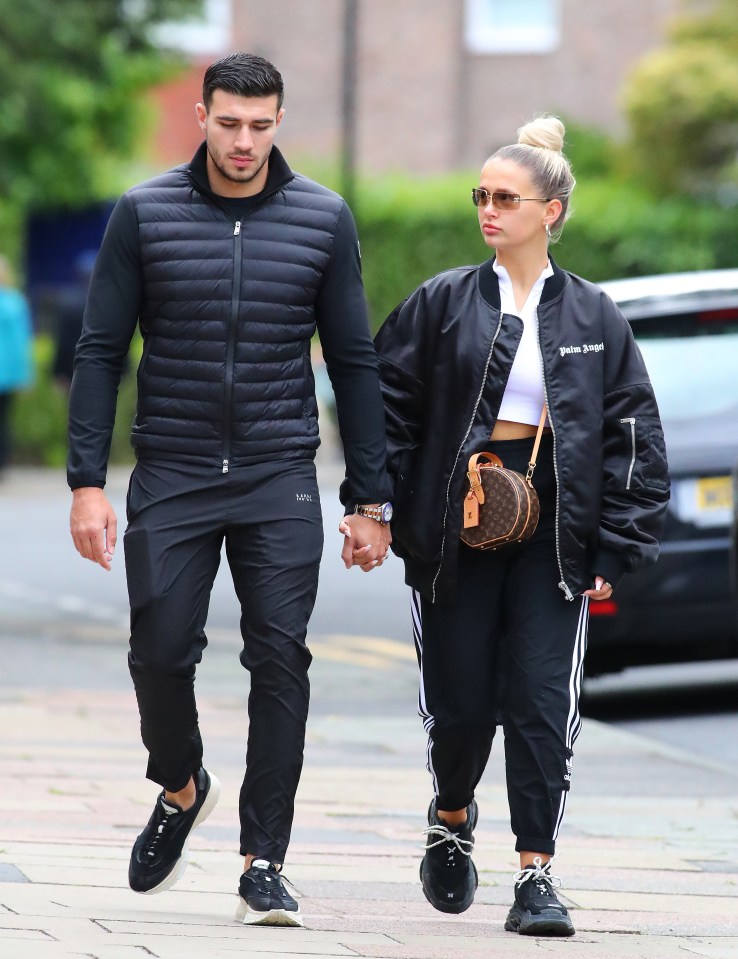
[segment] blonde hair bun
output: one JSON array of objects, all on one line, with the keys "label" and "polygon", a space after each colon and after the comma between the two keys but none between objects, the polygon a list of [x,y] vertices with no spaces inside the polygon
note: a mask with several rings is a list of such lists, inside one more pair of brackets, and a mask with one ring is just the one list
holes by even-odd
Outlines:
[{"label": "blonde hair bun", "polygon": [[562,153],[564,144],[565,130],[564,124],[558,117],[550,116],[541,116],[523,125],[518,131],[518,143],[539,148],[547,149],[557,153]]}]

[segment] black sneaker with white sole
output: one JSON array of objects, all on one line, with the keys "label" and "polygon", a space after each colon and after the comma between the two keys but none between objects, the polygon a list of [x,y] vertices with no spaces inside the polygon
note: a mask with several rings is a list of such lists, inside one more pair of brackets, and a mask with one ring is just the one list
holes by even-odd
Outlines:
[{"label": "black sneaker with white sole", "polygon": [[183,875],[188,861],[188,838],[193,829],[207,818],[217,803],[220,792],[218,780],[201,767],[193,777],[196,788],[196,800],[191,808],[184,810],[175,803],[165,800],[163,790],[158,798],[148,823],[135,842],[132,852],[129,867],[129,885],[133,891],[144,894],[155,894],[171,888]]},{"label": "black sneaker with white sole", "polygon": [[476,801],[472,800],[466,811],[467,817],[465,824],[453,827],[440,820],[437,814],[436,798],[430,804],[428,815],[429,826],[425,831],[426,838],[425,854],[420,865],[420,878],[425,898],[440,912],[459,914],[467,910],[472,904],[478,883],[477,871],[471,858],[474,845],[473,832],[477,822],[478,812]]},{"label": "black sneaker with white sole", "polygon": [[255,859],[249,869],[241,875],[238,892],[240,899],[236,914],[236,920],[247,925],[302,926],[303,922],[298,903],[288,892],[284,885],[285,879],[275,865],[263,859]]},{"label": "black sneaker with white sole", "polygon": [[515,874],[515,898],[506,920],[504,929],[525,935],[548,936],[570,936],[576,933],[567,909],[557,898],[554,887],[560,885],[560,879],[550,873],[550,861],[543,863],[540,857],[535,857],[533,865],[525,867]]}]

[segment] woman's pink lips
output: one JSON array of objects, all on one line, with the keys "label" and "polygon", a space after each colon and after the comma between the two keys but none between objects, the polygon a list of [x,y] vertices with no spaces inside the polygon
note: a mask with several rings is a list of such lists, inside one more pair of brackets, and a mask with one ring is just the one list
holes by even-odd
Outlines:
[{"label": "woman's pink lips", "polygon": [[495,224],[484,224],[482,228],[483,232],[492,234],[501,232],[500,227]]}]

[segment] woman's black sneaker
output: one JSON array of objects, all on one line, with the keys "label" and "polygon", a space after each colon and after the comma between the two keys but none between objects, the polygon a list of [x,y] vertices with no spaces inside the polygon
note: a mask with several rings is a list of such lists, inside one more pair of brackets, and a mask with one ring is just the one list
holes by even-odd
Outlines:
[{"label": "woman's black sneaker", "polygon": [[548,936],[574,936],[575,930],[566,908],[558,899],[554,891],[554,886],[560,885],[560,879],[550,873],[550,861],[543,863],[540,857],[536,857],[533,865],[520,870],[514,877],[515,884],[515,898],[506,920],[504,928],[508,931],[514,931],[525,935]]},{"label": "woman's black sneaker", "polygon": [[420,864],[420,878],[425,897],[437,910],[447,913],[461,913],[468,909],[473,902],[478,882],[477,872],[471,857],[474,845],[473,832],[477,822],[478,814],[477,803],[473,800],[466,810],[467,818],[464,824],[452,828],[438,818],[435,798],[430,805],[428,813],[429,826],[424,832],[426,836],[426,852]]},{"label": "woman's black sneaker", "polygon": [[262,859],[255,859],[248,870],[242,874],[239,884],[239,895],[240,899],[236,914],[236,920],[245,924],[255,924],[281,926],[302,926],[303,922],[298,903],[287,891],[284,885],[285,879],[274,864]]},{"label": "woman's black sneaker", "polygon": [[196,788],[196,798],[192,807],[184,811],[175,803],[165,800],[163,790],[158,798],[149,822],[137,839],[132,850],[129,868],[129,885],[133,891],[144,894],[152,894],[162,892],[174,885],[184,873],[188,860],[188,838],[193,829],[207,818],[217,803],[220,793],[219,781],[201,768],[193,777]]}]

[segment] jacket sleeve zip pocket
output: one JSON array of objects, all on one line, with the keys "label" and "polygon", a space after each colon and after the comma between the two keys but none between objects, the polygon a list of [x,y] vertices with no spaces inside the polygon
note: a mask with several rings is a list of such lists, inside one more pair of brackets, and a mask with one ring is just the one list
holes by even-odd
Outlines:
[{"label": "jacket sleeve zip pocket", "polygon": [[630,426],[631,440],[631,459],[628,471],[626,485],[626,490],[630,490],[631,488],[632,477],[636,458],[636,439],[635,430],[636,420],[634,417],[620,418],[621,424],[627,424]]}]

